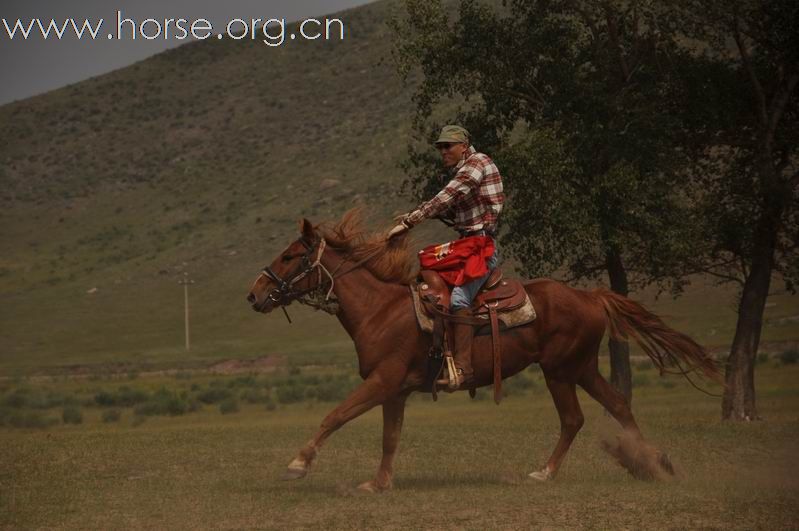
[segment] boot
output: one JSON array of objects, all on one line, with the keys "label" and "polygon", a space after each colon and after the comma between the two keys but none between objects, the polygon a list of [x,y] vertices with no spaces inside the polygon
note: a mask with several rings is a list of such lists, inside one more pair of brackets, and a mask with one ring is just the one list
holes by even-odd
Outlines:
[{"label": "boot", "polygon": [[[454,388],[462,389],[471,388],[474,384],[474,375],[472,367],[472,345],[474,334],[474,327],[470,324],[451,323],[451,328],[454,346],[453,351],[454,362],[456,367],[457,387]],[[454,312],[454,315],[469,317],[473,314],[470,309],[462,309]]]}]

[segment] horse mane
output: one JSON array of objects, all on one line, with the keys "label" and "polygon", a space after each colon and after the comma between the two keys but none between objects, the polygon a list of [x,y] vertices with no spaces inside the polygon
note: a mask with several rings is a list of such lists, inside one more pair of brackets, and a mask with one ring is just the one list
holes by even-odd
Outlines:
[{"label": "horse mane", "polygon": [[363,266],[379,279],[383,281],[404,284],[409,284],[415,279],[418,271],[415,253],[410,250],[410,239],[407,234],[387,240],[385,231],[375,233],[366,231],[362,207],[356,207],[346,212],[337,223],[324,223],[317,227],[329,246],[345,254],[353,261],[366,260]]}]

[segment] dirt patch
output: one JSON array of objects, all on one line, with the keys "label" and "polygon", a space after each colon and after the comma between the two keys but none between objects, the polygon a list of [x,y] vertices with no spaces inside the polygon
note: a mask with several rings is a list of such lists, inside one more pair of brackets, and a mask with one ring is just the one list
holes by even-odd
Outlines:
[{"label": "dirt patch", "polygon": [[286,360],[284,356],[271,355],[261,357],[252,359],[235,359],[227,360],[213,364],[208,369],[209,372],[217,374],[259,373],[270,372],[285,364]]}]

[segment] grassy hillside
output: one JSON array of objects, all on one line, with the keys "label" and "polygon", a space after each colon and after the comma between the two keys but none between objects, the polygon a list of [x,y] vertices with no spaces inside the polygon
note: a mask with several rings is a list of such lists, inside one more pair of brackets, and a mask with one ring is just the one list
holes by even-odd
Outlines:
[{"label": "grassy hillside", "polygon": [[[121,356],[147,360],[182,359],[182,289],[176,282],[186,270],[196,282],[191,291],[197,349],[191,357],[252,355],[294,344],[302,331],[288,331],[280,320],[258,318],[243,300],[249,285],[263,264],[295,237],[297,218],[330,219],[356,203],[367,203],[383,224],[391,212],[405,204],[394,191],[402,176],[397,164],[404,155],[411,106],[408,93],[386,60],[390,46],[384,22],[389,5],[380,3],[340,14],[348,29],[344,42],[292,42],[275,50],[262,44],[211,40],[182,46],[116,72],[0,108],[0,177],[2,186],[0,280],[2,299],[2,367],[112,360]],[[342,340],[335,323],[326,318],[313,326],[321,339]]]},{"label": "grassy hillside", "polygon": [[[122,362],[138,365],[198,364],[210,359],[280,354],[298,363],[330,363],[348,359],[352,346],[335,319],[303,308],[294,311],[296,324],[289,326],[279,313],[264,319],[250,310],[243,297],[258,270],[295,236],[297,219],[304,215],[315,221],[334,218],[354,204],[366,204],[380,228],[409,203],[397,194],[412,109],[409,88],[403,87],[389,60],[390,34],[384,23],[394,3],[380,2],[340,13],[348,31],[344,42],[292,41],[277,49],[259,43],[209,40],[185,45],[115,72],[0,108],[0,373],[30,372],[41,367]],[[717,346],[729,341],[734,325],[732,292],[708,286],[701,284],[678,303],[664,301],[655,305],[676,317],[676,324]],[[797,339],[798,299],[777,293],[768,312],[764,339]],[[183,292],[178,282],[186,271],[192,278],[193,351],[183,351]],[[422,241],[447,233],[428,226]]]}]

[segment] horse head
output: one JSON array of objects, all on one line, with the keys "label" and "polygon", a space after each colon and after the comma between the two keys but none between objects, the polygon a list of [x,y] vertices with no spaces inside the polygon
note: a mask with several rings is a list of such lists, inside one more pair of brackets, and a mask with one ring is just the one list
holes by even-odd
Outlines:
[{"label": "horse head", "polygon": [[[256,312],[267,313],[278,307],[283,307],[303,296],[320,288],[323,284],[319,261],[324,250],[324,241],[318,234],[310,221],[304,218],[301,222],[301,236],[282,251],[270,265],[265,266],[253,283],[247,296],[247,300]],[[313,274],[316,269],[320,274]]]}]

